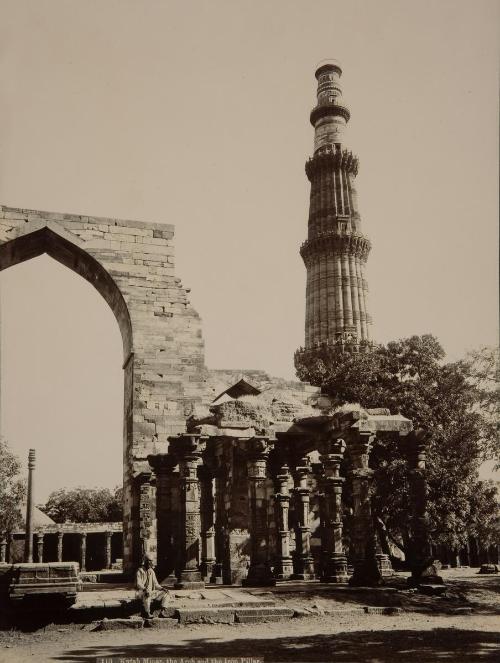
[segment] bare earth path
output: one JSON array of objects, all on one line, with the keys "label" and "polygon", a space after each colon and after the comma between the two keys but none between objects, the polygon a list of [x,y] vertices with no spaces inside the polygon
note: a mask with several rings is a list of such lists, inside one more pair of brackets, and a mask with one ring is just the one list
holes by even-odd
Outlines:
[{"label": "bare earth path", "polygon": [[[179,627],[169,630],[138,630],[91,632],[89,626],[67,625],[51,625],[34,633],[0,632],[0,662],[5,663],[25,661],[60,661],[71,662],[94,661],[98,657],[117,657],[122,659],[172,657],[232,657],[249,656],[262,659],[267,663],[276,661],[361,662],[379,663],[396,661],[404,663],[446,661],[500,661],[500,578],[468,578],[454,577],[449,579],[462,604],[472,606],[473,614],[443,614],[450,609],[448,602],[445,609],[439,600],[425,597],[409,596],[404,606],[408,611],[398,615],[354,614],[321,615],[275,623],[224,625],[202,625]],[[322,604],[328,607],[328,598]]]}]

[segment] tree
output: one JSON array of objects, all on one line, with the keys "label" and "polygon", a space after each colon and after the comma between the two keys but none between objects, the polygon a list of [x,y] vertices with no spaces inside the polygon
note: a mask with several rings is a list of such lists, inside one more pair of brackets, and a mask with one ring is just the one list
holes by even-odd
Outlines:
[{"label": "tree", "polygon": [[20,507],[25,494],[25,481],[19,477],[21,465],[18,459],[10,450],[6,441],[0,438],[0,502],[1,506],[0,513],[0,536],[3,537],[17,528],[22,527],[23,520]]},{"label": "tree", "polygon": [[[394,413],[399,412],[413,421],[415,428],[423,428],[430,432],[427,459],[427,473],[429,489],[428,513],[433,543],[459,548],[475,530],[483,536],[492,531],[493,523],[490,514],[499,514],[494,490],[485,487],[478,477],[478,468],[485,458],[500,457],[499,445],[495,427],[495,406],[498,413],[498,396],[491,387],[499,356],[486,348],[471,354],[463,361],[444,363],[444,350],[434,336],[422,335],[389,343],[366,353],[343,352],[333,347],[321,347],[305,356],[298,357],[296,365],[298,377],[322,388],[332,398],[333,408],[348,402],[360,403],[364,408],[383,407]],[[410,540],[409,524],[408,470],[403,443],[395,436],[386,436],[377,441],[371,455],[371,463],[375,473],[373,505],[376,516],[386,529],[388,535],[408,552]]]},{"label": "tree", "polygon": [[116,522],[122,520],[122,505],[121,501],[122,489],[117,487],[113,492],[106,488],[90,488],[79,487],[72,489],[62,488],[51,493],[45,504],[38,507],[57,523],[70,522]]}]

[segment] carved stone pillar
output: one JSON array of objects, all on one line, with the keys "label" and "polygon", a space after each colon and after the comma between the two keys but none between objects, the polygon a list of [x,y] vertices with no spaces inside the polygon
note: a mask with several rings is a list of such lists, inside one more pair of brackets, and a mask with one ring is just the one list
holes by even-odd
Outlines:
[{"label": "carved stone pillar", "polygon": [[84,531],[80,535],[80,570],[85,572],[86,568],[86,543],[87,535]]},{"label": "carved stone pillar", "polygon": [[305,456],[299,459],[296,463],[293,471],[294,481],[294,497],[296,517],[295,534],[296,548],[294,558],[294,568],[293,579],[308,580],[315,579],[314,562],[310,548],[310,529],[309,522],[310,500],[310,489],[308,485],[308,476],[311,469],[308,458],[309,457]]},{"label": "carved stone pillar", "polygon": [[276,564],[274,570],[274,576],[279,579],[288,579],[293,573],[293,564],[290,552],[289,513],[290,499],[289,482],[291,477],[286,458],[282,454],[277,459],[274,469],[275,474],[274,479],[276,488],[275,499],[277,553],[276,558]]},{"label": "carved stone pillar", "polygon": [[332,440],[328,439],[320,442],[320,458],[323,468],[323,476],[321,481],[324,499],[324,520],[322,548],[324,555],[322,562],[322,570],[321,579],[325,582],[346,583],[348,579],[347,570],[347,559],[343,549],[342,530],[342,487],[344,480],[340,475],[340,467],[346,446],[344,440],[338,439]]},{"label": "carved stone pillar", "polygon": [[197,467],[205,447],[206,438],[196,434],[186,434],[170,439],[172,451],[179,461],[180,476],[182,492],[182,519],[181,544],[182,566],[176,587],[186,589],[200,589],[205,586],[198,566],[199,560],[201,529],[200,500],[200,490]]},{"label": "carved stone pillar", "polygon": [[199,474],[201,485],[201,502],[202,508],[201,531],[202,551],[201,574],[205,582],[210,582],[212,577],[216,561],[215,548],[215,479],[213,470],[205,466],[199,467]]},{"label": "carved stone pillar", "polygon": [[28,466],[28,487],[27,494],[26,517],[25,545],[24,552],[24,562],[29,563],[33,562],[33,520],[34,498],[34,475],[36,455],[34,449],[29,449]]},{"label": "carved stone pillar", "polygon": [[105,569],[112,569],[112,538],[113,532],[108,530],[105,534]]},{"label": "carved stone pillar", "polygon": [[7,559],[7,540],[3,538],[0,542],[0,563],[6,563]]},{"label": "carved stone pillar", "polygon": [[249,505],[250,510],[251,542],[250,565],[247,578],[243,580],[242,584],[248,586],[266,586],[275,584],[269,562],[268,537],[267,497],[266,490],[267,462],[270,446],[268,439],[261,437],[254,437],[248,441],[247,469]]},{"label": "carved stone pillar", "polygon": [[12,563],[13,553],[13,536],[12,532],[8,532],[6,537],[7,541],[6,560],[8,563]]},{"label": "carved stone pillar", "polygon": [[179,548],[178,540],[179,536],[179,514],[173,512],[172,503],[172,495],[174,476],[174,471],[178,463],[178,459],[170,454],[157,454],[148,456],[148,461],[154,472],[156,483],[156,508],[157,530],[157,569],[158,577],[162,585],[174,586],[177,581],[176,571],[180,571]]},{"label": "carved stone pillar", "polygon": [[151,471],[146,470],[139,473],[135,478],[138,494],[139,522],[139,530],[138,555],[141,561],[144,556],[148,556],[153,560],[153,564],[157,565],[157,547],[154,532],[154,524],[155,508],[153,502],[153,479]]},{"label": "carved stone pillar", "polygon": [[212,574],[210,582],[216,584],[224,584],[224,568],[227,556],[226,544],[226,533],[228,518],[225,501],[226,489],[228,474],[227,466],[224,455],[224,441],[217,440],[214,472],[215,482],[215,494],[214,498],[215,506],[215,536],[214,540],[216,561],[213,567]]},{"label": "carved stone pillar", "polygon": [[350,446],[351,457],[353,469],[351,474],[353,487],[353,499],[354,505],[353,524],[354,572],[349,584],[356,586],[376,586],[384,583],[377,563],[376,554],[377,550],[376,535],[371,510],[371,496],[373,472],[368,466],[369,452],[375,436],[371,431],[360,431],[355,434]]},{"label": "carved stone pillar", "polygon": [[44,548],[44,534],[40,532],[36,532],[38,533],[35,533],[36,544],[37,554],[37,560],[38,564],[43,562]]},{"label": "carved stone pillar", "polygon": [[[410,494],[412,515],[410,525],[412,536],[411,575],[408,581],[412,586],[419,585],[425,576],[425,583],[443,584],[442,577],[436,574],[434,568],[430,568],[433,560],[428,528],[427,509],[426,449],[428,435],[420,429],[409,434],[407,438],[407,448],[410,467]],[[456,558],[460,566],[460,559],[457,549]]]},{"label": "carved stone pillar", "polygon": [[64,535],[62,531],[58,531],[60,532],[57,532],[57,561],[60,562],[63,560],[63,537]]}]

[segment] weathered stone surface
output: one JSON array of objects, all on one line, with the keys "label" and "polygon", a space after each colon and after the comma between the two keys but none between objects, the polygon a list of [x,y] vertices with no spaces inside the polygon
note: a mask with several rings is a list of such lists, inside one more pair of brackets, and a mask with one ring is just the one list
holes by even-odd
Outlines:
[{"label": "weathered stone surface", "polygon": [[141,618],[131,617],[129,618],[124,618],[108,619],[106,618],[95,623],[94,631],[130,630],[131,629],[142,629],[145,621]]},{"label": "weathered stone surface", "polygon": [[216,608],[196,609],[182,609],[177,609],[178,620],[180,624],[205,623],[219,623],[230,624],[234,623],[235,617],[234,610],[220,609]]}]

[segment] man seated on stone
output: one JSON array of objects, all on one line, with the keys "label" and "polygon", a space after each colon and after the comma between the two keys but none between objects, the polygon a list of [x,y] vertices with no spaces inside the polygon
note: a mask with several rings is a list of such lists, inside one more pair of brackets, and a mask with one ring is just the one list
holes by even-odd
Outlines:
[{"label": "man seated on stone", "polygon": [[152,618],[151,605],[152,601],[160,602],[162,610],[159,616],[165,616],[165,610],[171,600],[171,596],[170,592],[162,587],[159,583],[153,568],[153,561],[150,557],[145,556],[141,565],[138,569],[136,575],[136,584],[137,596],[141,599],[143,608],[143,616],[146,618]]}]

